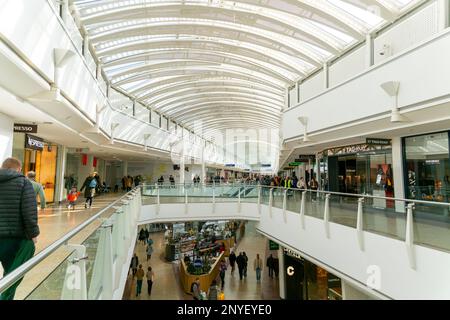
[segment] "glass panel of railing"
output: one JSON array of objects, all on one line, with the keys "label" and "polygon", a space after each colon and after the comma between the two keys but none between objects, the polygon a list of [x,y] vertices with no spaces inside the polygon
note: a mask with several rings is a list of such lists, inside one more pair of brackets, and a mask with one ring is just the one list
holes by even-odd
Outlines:
[{"label": "glass panel of railing", "polygon": [[321,219],[323,219],[324,215],[325,201],[325,194],[314,191],[308,190],[306,194],[305,209],[305,215],[315,217]]},{"label": "glass panel of railing", "polygon": [[[27,290],[27,285],[32,286],[33,279],[27,279],[27,277],[33,278],[47,272],[47,270],[54,270],[47,274],[43,281],[36,285],[32,291],[26,296],[25,300],[58,300],[63,299],[63,293],[64,285],[70,285],[69,281],[65,281],[68,268],[77,268],[78,264],[74,263],[74,258],[73,254],[74,250],[64,246],[57,250],[29,272],[23,282],[24,287],[18,290],[19,296],[16,295],[16,299],[20,297],[20,291]],[[102,217],[89,225],[70,241],[70,243],[82,243],[86,248],[86,256],[85,260],[87,292],[89,287],[96,255],[100,231],[98,227],[102,222],[106,215],[102,215]],[[107,214],[109,216],[112,212],[112,208]],[[86,238],[84,241],[77,241]]]},{"label": "glass panel of railing", "polygon": [[187,192],[187,188],[181,185],[163,185],[158,187],[159,189],[160,199],[160,203],[184,203],[185,201],[185,189]]},{"label": "glass panel of railing", "polygon": [[269,205],[269,198],[270,188],[268,187],[262,187],[261,190],[261,204]]},{"label": "glass panel of railing", "polygon": [[364,230],[403,240],[405,239],[406,217],[406,211],[404,203],[401,201],[397,201],[381,198],[364,197],[363,214],[363,228]]},{"label": "glass panel of railing", "polygon": [[224,184],[214,185],[216,202],[237,202],[238,195],[240,192],[240,187],[231,185]]},{"label": "glass panel of railing", "polygon": [[445,205],[445,206],[435,203],[430,202],[428,203],[416,203],[413,210],[414,224],[414,243],[444,250],[450,251],[450,235],[449,231],[450,227],[450,205]]},{"label": "glass panel of railing", "polygon": [[241,194],[241,201],[244,202],[256,203],[258,201],[259,191],[259,187],[256,185],[249,185],[242,187]]},{"label": "glass panel of railing", "polygon": [[[186,184],[186,191],[188,195],[188,202],[191,203],[199,203],[212,202],[212,189],[200,184]],[[209,193],[210,191],[210,195],[209,197]]]},{"label": "glass panel of railing", "polygon": [[296,189],[289,189],[287,194],[286,205],[286,210],[296,213],[300,213],[300,209],[302,193],[302,190]]},{"label": "glass panel of railing", "polygon": [[348,195],[332,195],[331,193],[329,203],[330,201],[329,221],[332,222],[351,227],[356,228],[357,222],[358,200],[358,196]]},{"label": "glass panel of railing", "polygon": [[285,189],[283,188],[274,188],[273,191],[273,198],[272,207],[278,208],[282,208],[283,206],[283,202]]}]

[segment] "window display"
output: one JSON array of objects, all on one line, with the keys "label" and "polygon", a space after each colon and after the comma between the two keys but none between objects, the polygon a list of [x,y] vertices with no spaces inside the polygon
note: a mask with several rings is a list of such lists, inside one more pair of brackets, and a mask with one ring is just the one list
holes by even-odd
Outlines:
[{"label": "window display", "polygon": [[405,175],[406,189],[406,196],[411,199],[425,200],[429,201],[448,202],[450,194],[450,182],[449,137],[449,132],[442,132],[431,134],[404,138]]}]

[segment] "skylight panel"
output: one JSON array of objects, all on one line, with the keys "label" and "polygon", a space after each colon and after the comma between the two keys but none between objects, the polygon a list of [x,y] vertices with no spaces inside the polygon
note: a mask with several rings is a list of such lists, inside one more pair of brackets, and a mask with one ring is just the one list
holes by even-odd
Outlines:
[{"label": "skylight panel", "polygon": [[373,28],[385,22],[385,20],[378,16],[367,10],[362,9],[349,3],[345,2],[341,0],[326,0],[331,4],[343,10],[356,18],[367,25],[369,28]]}]

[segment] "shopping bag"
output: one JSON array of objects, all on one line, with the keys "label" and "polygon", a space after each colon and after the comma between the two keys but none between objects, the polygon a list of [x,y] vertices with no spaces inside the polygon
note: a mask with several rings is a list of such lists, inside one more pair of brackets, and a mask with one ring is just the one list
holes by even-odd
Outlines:
[{"label": "shopping bag", "polygon": [[225,297],[224,292],[220,292],[218,295],[218,300],[225,300]]}]

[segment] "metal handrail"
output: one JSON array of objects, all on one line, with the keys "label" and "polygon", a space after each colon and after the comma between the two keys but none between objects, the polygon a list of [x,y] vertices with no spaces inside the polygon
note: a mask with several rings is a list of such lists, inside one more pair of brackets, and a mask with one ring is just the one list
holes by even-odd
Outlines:
[{"label": "metal handrail", "polygon": [[[407,203],[413,203],[433,205],[446,207],[450,207],[450,203],[444,202],[438,202],[421,200],[400,198],[392,197],[376,196],[367,194],[357,194],[337,192],[332,191],[318,190],[307,189],[293,188],[288,188],[277,186],[270,186],[258,184],[253,184],[239,183],[235,185],[223,183],[219,186],[258,186],[262,188],[271,189],[279,189],[283,190],[288,189],[295,191],[302,191],[311,192],[341,196],[360,198],[364,198],[379,199],[395,201],[401,201]],[[182,184],[178,183],[173,185],[168,185],[164,184],[162,187],[171,186],[185,186],[191,184]],[[214,184],[205,184],[200,183],[199,186],[214,186]],[[144,186],[148,186],[155,187],[155,185],[148,184],[144,184]],[[220,184],[215,184],[216,186]],[[158,187],[161,187],[159,184]]]},{"label": "metal handrail", "polygon": [[29,271],[55,251],[66,243],[86,227],[96,220],[104,213],[111,208],[118,202],[135,191],[141,187],[139,186],[133,189],[114,201],[106,207],[101,210],[93,216],[76,227],[70,231],[62,237],[51,244],[29,260],[5,276],[0,280],[0,294],[6,290],[25,275]]}]

